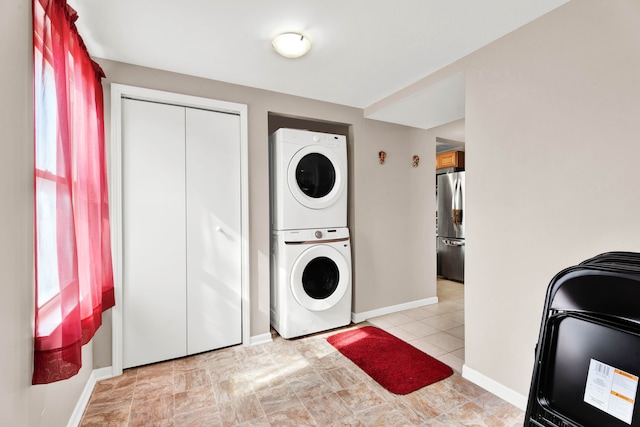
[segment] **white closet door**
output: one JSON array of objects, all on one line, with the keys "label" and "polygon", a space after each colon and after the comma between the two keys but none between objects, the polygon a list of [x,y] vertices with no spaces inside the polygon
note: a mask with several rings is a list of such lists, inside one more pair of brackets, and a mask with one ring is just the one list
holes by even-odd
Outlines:
[{"label": "white closet door", "polygon": [[240,160],[240,117],[235,115],[188,108],[186,115],[187,245],[187,350],[190,354],[241,343],[241,215]]},{"label": "white closet door", "polygon": [[127,368],[186,355],[186,309],[185,280],[186,275],[185,208],[185,153],[184,144],[185,108],[141,101],[123,99],[122,106],[123,245],[123,367]]}]

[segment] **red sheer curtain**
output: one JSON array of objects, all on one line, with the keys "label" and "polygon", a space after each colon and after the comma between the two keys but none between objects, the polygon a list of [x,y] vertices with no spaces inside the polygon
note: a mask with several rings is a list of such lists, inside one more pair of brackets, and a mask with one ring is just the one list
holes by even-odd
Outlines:
[{"label": "red sheer curtain", "polygon": [[35,264],[36,300],[33,384],[42,384],[67,379],[76,374],[82,366],[81,349],[92,337],[102,322],[102,312],[114,305],[114,300],[104,142],[103,94],[101,80],[104,76],[99,66],[91,60],[74,24],[77,14],[62,0],[33,0],[33,22],[35,101]]}]

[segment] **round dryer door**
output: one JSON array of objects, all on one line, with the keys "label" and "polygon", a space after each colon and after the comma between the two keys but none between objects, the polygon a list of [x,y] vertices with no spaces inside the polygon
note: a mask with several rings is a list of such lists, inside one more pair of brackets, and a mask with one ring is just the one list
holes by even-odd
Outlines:
[{"label": "round dryer door", "polygon": [[291,288],[295,299],[302,306],[312,311],[321,311],[329,309],[336,305],[342,298],[349,287],[350,281],[350,273],[348,265],[342,254],[333,247],[326,245],[315,245],[303,252],[294,263],[291,274]]},{"label": "round dryer door", "polygon": [[288,166],[287,177],[289,189],[296,200],[304,206],[313,209],[323,209],[335,203],[343,193],[345,185],[341,161],[332,150],[322,146],[315,145],[302,148],[292,158]]}]

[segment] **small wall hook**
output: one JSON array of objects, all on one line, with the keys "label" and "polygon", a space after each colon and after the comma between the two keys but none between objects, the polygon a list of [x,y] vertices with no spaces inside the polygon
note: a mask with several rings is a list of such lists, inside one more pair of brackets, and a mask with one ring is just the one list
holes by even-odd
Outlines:
[{"label": "small wall hook", "polygon": [[418,168],[419,162],[420,160],[418,155],[415,155],[413,156],[412,167],[416,168],[417,166]]},{"label": "small wall hook", "polygon": [[382,166],[385,162],[386,156],[387,155],[385,151],[379,151],[379,162]]}]

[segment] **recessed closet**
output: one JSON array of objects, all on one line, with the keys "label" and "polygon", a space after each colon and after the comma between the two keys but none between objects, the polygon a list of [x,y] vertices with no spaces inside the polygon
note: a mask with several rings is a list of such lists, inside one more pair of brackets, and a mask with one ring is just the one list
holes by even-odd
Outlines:
[{"label": "recessed closet", "polygon": [[241,116],[235,113],[147,100],[122,97],[121,102],[121,130],[120,159],[121,189],[122,367],[126,368],[175,358],[242,343],[242,245]]}]

